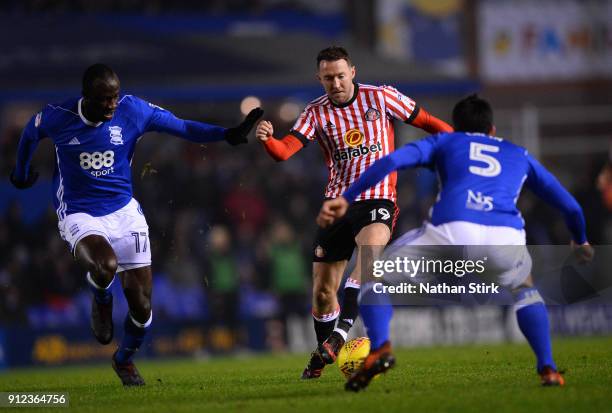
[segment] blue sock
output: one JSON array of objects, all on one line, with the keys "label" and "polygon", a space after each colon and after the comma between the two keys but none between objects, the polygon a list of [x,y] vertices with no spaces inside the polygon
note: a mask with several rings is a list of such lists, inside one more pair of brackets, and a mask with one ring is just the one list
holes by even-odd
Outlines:
[{"label": "blue sock", "polygon": [[537,359],[537,371],[540,372],[544,366],[549,366],[556,370],[556,366],[553,359],[549,329],[549,322],[546,307],[543,300],[536,288],[528,288],[520,291],[516,296],[516,314],[519,327],[529,343]]},{"label": "blue sock", "polygon": [[386,341],[389,341],[390,331],[390,323],[393,313],[393,309],[388,296],[386,294],[376,293],[372,290],[373,285],[369,284],[364,287],[359,308],[364,323],[371,342],[371,350],[379,349]]},{"label": "blue sock", "polygon": [[115,357],[116,361],[120,364],[124,364],[129,363],[144,341],[146,335],[150,327],[152,319],[152,314],[148,321],[144,325],[139,323],[132,319],[131,315],[128,313],[124,323],[124,335],[122,339],[118,350]]},{"label": "blue sock", "polygon": [[112,301],[112,286],[115,278],[110,282],[108,286],[104,287],[98,286],[92,278],[89,272],[88,272],[86,277],[90,288],[96,300],[100,304],[107,304]]}]

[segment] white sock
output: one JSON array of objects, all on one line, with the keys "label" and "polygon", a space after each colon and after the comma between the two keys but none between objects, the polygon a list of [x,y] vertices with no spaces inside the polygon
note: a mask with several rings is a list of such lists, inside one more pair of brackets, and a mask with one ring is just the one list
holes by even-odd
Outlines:
[{"label": "white sock", "polygon": [[347,339],[348,333],[342,329],[336,327],[334,330],[334,332],[336,332],[341,335],[345,342]]}]

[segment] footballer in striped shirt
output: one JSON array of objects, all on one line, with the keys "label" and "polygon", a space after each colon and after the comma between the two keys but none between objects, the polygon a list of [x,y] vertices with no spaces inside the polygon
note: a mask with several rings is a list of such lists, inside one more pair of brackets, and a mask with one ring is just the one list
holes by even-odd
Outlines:
[{"label": "footballer in striped shirt", "polygon": [[[452,131],[451,126],[431,115],[409,98],[391,86],[376,86],[357,83],[355,79],[356,70],[345,48],[333,46],[322,50],[317,57],[317,76],[326,93],[308,104],[288,134],[281,139],[275,139],[272,123],[264,120],[258,124],[256,135],[272,158],[278,161],[285,161],[314,140],[318,143],[323,152],[329,175],[324,197],[330,199],[338,197],[376,161],[394,151],[394,135],[393,120],[399,120],[422,129],[431,134]],[[381,251],[390,239],[397,215],[396,198],[396,174],[390,174],[383,181],[359,194],[344,218],[326,229],[318,228],[313,250],[313,315],[318,345],[302,375],[303,379],[318,378],[326,364],[333,363],[340,348],[345,342],[347,334],[358,314],[357,298],[361,279],[361,265],[357,265],[345,284],[343,306],[339,306],[336,294],[348,262],[356,246],[374,246]],[[357,252],[357,262],[361,263],[361,247]]]}]

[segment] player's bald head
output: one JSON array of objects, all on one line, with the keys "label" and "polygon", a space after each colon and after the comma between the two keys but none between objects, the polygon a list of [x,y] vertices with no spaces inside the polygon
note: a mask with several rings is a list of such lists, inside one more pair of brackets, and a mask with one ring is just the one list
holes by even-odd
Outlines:
[{"label": "player's bald head", "polygon": [[83,76],[82,86],[83,104],[84,115],[90,122],[103,122],[112,119],[119,102],[120,84],[118,77],[114,71],[106,65],[99,63],[91,66],[86,69]]},{"label": "player's bald head", "polygon": [[459,101],[454,107],[452,115],[454,129],[458,132],[471,132],[489,134],[493,132],[493,113],[492,108],[488,101],[479,97],[476,93]]},{"label": "player's bald head", "polygon": [[108,66],[102,63],[98,63],[88,67],[83,74],[82,85],[82,95],[88,97],[94,95],[96,90],[101,87],[119,88],[119,79],[116,73]]}]

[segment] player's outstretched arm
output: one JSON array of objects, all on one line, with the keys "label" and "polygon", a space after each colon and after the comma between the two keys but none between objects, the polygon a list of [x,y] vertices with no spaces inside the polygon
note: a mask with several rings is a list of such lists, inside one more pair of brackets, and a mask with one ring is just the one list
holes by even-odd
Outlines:
[{"label": "player's outstretched arm", "polygon": [[324,201],[324,202],[318,215],[316,221],[320,227],[325,228],[332,224],[337,220],[341,218],[345,215],[347,210],[349,206],[349,202],[342,196],[334,199]]},{"label": "player's outstretched arm", "polygon": [[254,108],[239,125],[233,128],[225,128],[218,126],[196,121],[182,119],[178,118],[170,112],[154,105],[149,105],[153,108],[148,121],[145,131],[154,131],[163,132],[180,137],[195,143],[205,143],[225,140],[232,145],[247,143],[247,136],[257,121],[264,114],[261,108]]},{"label": "player's outstretched arm", "polygon": [[354,201],[362,192],[375,185],[382,180],[389,174],[396,170],[423,165],[431,164],[433,158],[438,144],[439,137],[435,136],[431,136],[406,145],[377,161],[364,172],[340,197],[330,200],[324,202],[317,218],[318,225],[324,228],[332,224],[344,215],[350,203]]},{"label": "player's outstretched arm", "polygon": [[449,133],[455,130],[448,124],[442,120],[430,114],[424,109],[418,106],[415,110],[417,113],[408,123],[414,126],[424,130],[431,134],[442,133]]},{"label": "player's outstretched arm", "polygon": [[382,180],[389,174],[394,171],[427,164],[430,163],[431,159],[436,143],[435,137],[428,137],[406,145],[373,163],[342,195],[351,204],[362,192],[375,185]]},{"label": "player's outstretched arm", "polygon": [[18,189],[26,189],[34,185],[38,178],[39,174],[33,170],[30,164],[32,157],[39,142],[41,134],[39,128],[42,115],[39,113],[32,118],[25,127],[20,139],[18,146],[16,164],[11,173],[9,178],[11,183]]},{"label": "player's outstretched arm", "polygon": [[526,183],[531,190],[548,203],[558,209],[563,213],[566,224],[572,235],[571,247],[578,261],[584,263],[591,261],[594,257],[595,252],[593,248],[587,240],[585,220],[582,209],[576,200],[559,182],[555,177],[534,158],[529,155],[526,155],[530,166]]},{"label": "player's outstretched arm", "polygon": [[576,200],[560,183],[556,178],[533,157],[527,154],[527,158],[530,166],[527,177],[526,184],[535,194],[554,207],[562,212],[564,216],[566,224],[571,233],[574,243],[578,245],[588,245],[586,234],[586,227],[585,220],[582,209]]},{"label": "player's outstretched arm", "polygon": [[288,159],[304,147],[301,141],[296,137],[290,134],[279,140],[274,138],[273,135],[274,130],[271,122],[264,120],[259,122],[256,131],[256,136],[259,141],[262,142],[268,154],[277,161],[283,161]]}]

